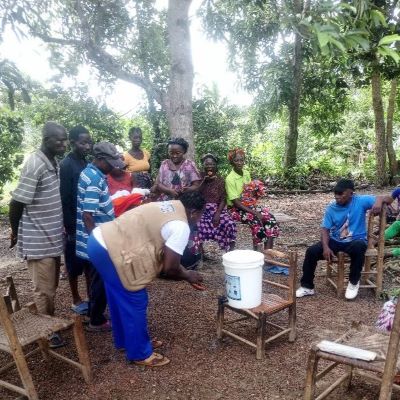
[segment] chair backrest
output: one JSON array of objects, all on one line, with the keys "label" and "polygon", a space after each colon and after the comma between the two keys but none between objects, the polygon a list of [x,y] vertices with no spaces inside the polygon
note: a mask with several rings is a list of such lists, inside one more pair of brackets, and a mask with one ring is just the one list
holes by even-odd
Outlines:
[{"label": "chair backrest", "polygon": [[14,312],[19,311],[21,308],[16,290],[13,279],[11,276],[7,276],[6,279],[7,286],[6,290],[6,294],[3,296],[7,309],[10,314]]},{"label": "chair backrest", "polygon": [[[378,257],[381,253],[382,257],[384,253],[384,233],[386,226],[386,220],[387,206],[384,204],[381,209],[380,213],[376,215],[371,211],[368,212],[367,237],[368,243],[367,248],[369,249],[377,247],[378,251]],[[377,233],[375,232],[376,228],[378,231]]]},{"label": "chair backrest", "polygon": [[[296,251],[289,251],[288,253],[284,253],[274,250],[264,250],[265,258],[265,263],[273,265],[288,268],[289,272],[287,281],[287,285],[279,284],[263,278],[263,282],[264,282],[273,286],[284,289],[288,291],[288,300],[292,302],[296,299],[295,293],[296,289],[297,271],[298,256]],[[285,259],[285,262],[279,261],[273,258]]]}]

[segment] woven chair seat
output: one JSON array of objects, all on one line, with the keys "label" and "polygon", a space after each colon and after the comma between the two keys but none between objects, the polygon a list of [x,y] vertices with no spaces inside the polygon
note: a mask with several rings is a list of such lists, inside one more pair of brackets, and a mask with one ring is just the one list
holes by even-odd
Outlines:
[{"label": "woven chair seat", "polygon": [[262,312],[269,314],[271,314],[286,308],[293,303],[285,299],[284,299],[278,295],[267,293],[263,293],[262,298],[262,303],[258,306],[248,310],[251,312],[256,314]]},{"label": "woven chair seat", "polygon": [[[388,347],[390,337],[389,333],[385,333],[373,327],[363,326],[361,328],[355,329],[351,329],[346,335],[344,339],[341,343],[357,348],[374,352],[378,355],[377,359],[370,362],[382,367],[383,369]],[[400,358],[398,358],[397,363],[397,370],[400,371]]]},{"label": "woven chair seat", "polygon": [[[74,322],[72,320],[56,318],[41,314],[34,314],[28,308],[24,308],[10,315],[10,318],[16,330],[18,339],[22,346],[32,343],[41,338],[45,338],[55,332],[72,326]],[[11,353],[9,344],[3,328],[0,325],[0,349]]]}]

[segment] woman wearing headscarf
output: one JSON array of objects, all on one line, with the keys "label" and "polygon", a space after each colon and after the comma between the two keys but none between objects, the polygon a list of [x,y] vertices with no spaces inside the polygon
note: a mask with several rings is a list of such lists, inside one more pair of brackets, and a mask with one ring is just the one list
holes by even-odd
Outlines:
[{"label": "woman wearing headscarf", "polygon": [[200,186],[199,191],[206,200],[206,207],[198,226],[198,232],[199,238],[202,243],[209,240],[216,241],[221,250],[229,251],[234,249],[236,237],[236,225],[226,207],[226,195],[224,179],[217,173],[217,168],[218,160],[213,154],[207,154],[202,157],[203,169],[202,175],[203,180]]},{"label": "woman wearing headscarf", "polygon": [[256,250],[259,243],[264,242],[264,249],[271,249],[273,246],[273,239],[279,236],[279,230],[277,222],[274,216],[270,213],[268,209],[257,204],[257,199],[265,193],[265,189],[263,185],[260,181],[252,181],[249,172],[243,168],[245,163],[245,153],[243,149],[237,148],[228,152],[228,160],[232,166],[232,170],[227,177],[225,181],[225,186],[227,194],[227,204],[234,220],[241,222],[250,226],[253,240],[253,246]]}]

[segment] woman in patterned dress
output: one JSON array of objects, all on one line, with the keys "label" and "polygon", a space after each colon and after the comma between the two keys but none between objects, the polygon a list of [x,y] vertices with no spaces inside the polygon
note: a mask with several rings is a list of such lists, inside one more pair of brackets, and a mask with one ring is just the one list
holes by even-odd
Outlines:
[{"label": "woman in patterned dress", "polygon": [[236,225],[226,207],[226,200],[225,183],[223,178],[217,174],[217,158],[211,154],[207,154],[202,157],[204,172],[202,173],[203,179],[199,189],[206,201],[206,206],[201,219],[198,224],[198,228],[199,238],[202,243],[208,240],[212,240],[217,242],[221,250],[229,251],[234,249],[236,237]]},{"label": "woman in patterned dress", "polygon": [[275,217],[269,212],[268,208],[257,205],[257,199],[263,191],[261,182],[257,181],[252,181],[249,172],[243,168],[245,163],[245,153],[243,149],[235,149],[228,152],[228,159],[232,166],[232,170],[225,180],[225,184],[227,195],[227,203],[233,219],[242,223],[250,226],[252,235],[254,249],[256,250],[259,243],[264,242],[264,249],[271,249],[273,246],[273,239],[279,236],[279,228]]},{"label": "woman in patterned dress", "polygon": [[[158,201],[178,199],[181,194],[185,192],[194,191],[198,190],[201,181],[201,177],[194,162],[185,158],[185,155],[188,149],[188,142],[182,138],[172,138],[168,143],[168,151],[169,159],[164,160],[161,164],[154,189],[160,194]],[[200,243],[197,230],[197,226],[190,226],[191,233],[189,238],[189,242],[181,259],[181,264],[188,269],[195,269],[201,260]]]},{"label": "woman in patterned dress", "polygon": [[168,151],[169,159],[164,160],[161,164],[156,181],[157,190],[161,193],[160,200],[177,199],[181,193],[188,191],[194,191],[198,189],[201,182],[201,177],[194,162],[185,158],[185,155],[188,149],[188,144],[186,140],[182,138],[172,138],[168,143]]}]

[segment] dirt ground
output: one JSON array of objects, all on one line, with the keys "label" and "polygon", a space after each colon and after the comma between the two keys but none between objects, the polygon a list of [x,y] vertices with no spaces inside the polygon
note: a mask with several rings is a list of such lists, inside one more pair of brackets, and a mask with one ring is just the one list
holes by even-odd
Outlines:
[{"label": "dirt ground", "polygon": [[[348,329],[352,321],[361,321],[367,324],[373,324],[384,301],[376,300],[372,292],[362,290],[354,303],[337,299],[333,290],[325,285],[324,269],[319,267],[316,282],[317,296],[300,299],[297,304],[297,341],[289,344],[284,337],[268,346],[265,361],[257,361],[251,348],[228,339],[218,341],[216,337],[217,297],[224,292],[224,278],[220,252],[211,244],[206,246],[207,253],[211,260],[204,263],[202,270],[207,290],[203,292],[195,291],[187,283],[158,280],[149,287],[150,300],[148,321],[151,334],[165,342],[162,352],[172,360],[167,367],[152,370],[130,365],[124,360],[124,353],[114,350],[110,333],[86,333],[93,369],[94,382],[87,386],[78,372],[54,359],[49,366],[39,356],[31,358],[29,363],[40,398],[44,400],[80,399],[101,400],[152,399],[228,400],[251,399],[302,399],[307,357],[311,344],[323,338],[336,338]],[[319,239],[319,226],[325,206],[331,199],[331,194],[270,197],[266,202],[274,212],[284,212],[297,218],[296,222],[283,223],[281,236],[276,242],[276,249],[296,249],[299,253],[299,272],[306,247]],[[8,228],[4,218],[0,228],[0,279],[11,274],[14,278],[21,301],[25,303],[31,300],[30,279],[25,264],[16,260],[14,251],[8,250]],[[349,393],[338,389],[330,399],[372,400],[378,397],[378,388],[356,378]],[[70,316],[71,297],[66,279],[62,280],[57,293],[57,315]],[[250,234],[246,227],[240,227],[237,248],[251,248]],[[67,331],[68,346],[62,349],[63,353],[73,355],[74,349],[71,334]],[[0,390],[0,399],[7,400],[14,398],[9,392]],[[391,287],[393,275],[385,275],[385,287]],[[4,378],[16,381],[14,371],[6,374]],[[0,366],[9,359],[0,353]],[[270,279],[280,281],[284,278],[268,274]],[[0,290],[4,288],[4,282],[0,280]],[[255,330],[247,326],[250,335]]]}]

